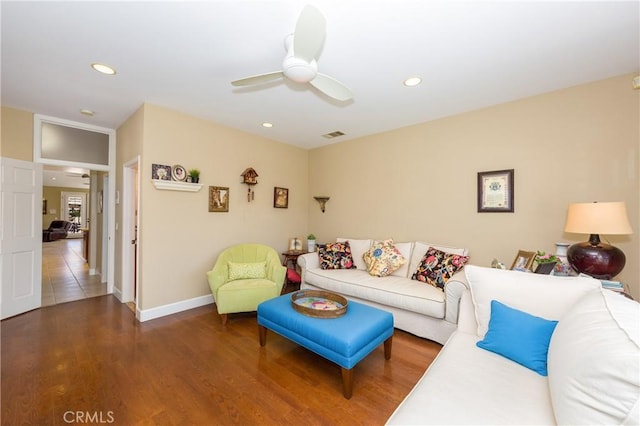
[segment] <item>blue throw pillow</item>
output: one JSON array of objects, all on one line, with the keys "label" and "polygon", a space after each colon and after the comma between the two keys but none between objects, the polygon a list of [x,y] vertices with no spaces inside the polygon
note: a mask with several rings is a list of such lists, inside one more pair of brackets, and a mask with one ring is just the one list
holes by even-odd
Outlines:
[{"label": "blue throw pillow", "polygon": [[534,371],[543,376],[547,376],[547,356],[550,340],[558,321],[547,320],[507,306],[495,300],[491,300],[491,314],[487,333],[482,341],[477,342],[476,346],[498,354],[518,363]]}]

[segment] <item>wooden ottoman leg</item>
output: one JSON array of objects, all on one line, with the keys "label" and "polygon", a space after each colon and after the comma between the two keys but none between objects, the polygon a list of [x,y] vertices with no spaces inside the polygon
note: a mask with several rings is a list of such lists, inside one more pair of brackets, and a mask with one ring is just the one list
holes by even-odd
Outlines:
[{"label": "wooden ottoman leg", "polygon": [[392,337],[394,336],[390,336],[384,343],[384,355],[386,360],[388,360],[391,358],[392,346]]},{"label": "wooden ottoman leg", "polygon": [[346,399],[350,399],[352,397],[353,383],[353,369],[348,369],[341,367],[342,378],[343,384],[343,394]]},{"label": "wooden ottoman leg", "polygon": [[266,342],[266,340],[267,328],[263,326],[259,325],[259,338],[260,346],[265,346]]}]

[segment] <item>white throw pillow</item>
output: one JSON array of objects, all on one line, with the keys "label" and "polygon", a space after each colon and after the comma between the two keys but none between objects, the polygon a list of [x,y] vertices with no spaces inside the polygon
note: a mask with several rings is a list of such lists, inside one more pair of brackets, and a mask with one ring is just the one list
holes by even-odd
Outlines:
[{"label": "white throw pillow", "polygon": [[597,293],[589,293],[577,302],[558,324],[551,339],[548,356],[549,385],[554,413],[558,424],[639,424],[640,417],[640,304],[607,290]]},{"label": "white throw pillow", "polygon": [[492,300],[496,300],[511,307],[548,320],[558,320],[585,294],[593,291],[597,292],[601,291],[601,285],[599,281],[589,277],[562,277],[483,267],[472,265],[466,265],[464,269],[472,296],[478,328],[477,332],[479,337],[484,337],[487,331],[491,313],[490,306]]},{"label": "white throw pillow", "polygon": [[349,241],[350,246],[354,263],[357,269],[362,270],[367,270],[367,266],[363,258],[364,253],[371,247],[372,243],[372,239],[361,239],[341,238],[337,238],[335,242],[340,242]]},{"label": "white throw pillow", "polygon": [[418,241],[414,243],[414,244],[410,262],[408,267],[407,276],[410,278],[416,271],[421,262],[423,257],[431,246],[439,250],[447,253],[459,255],[464,256],[468,256],[468,250],[465,248],[458,248],[439,245],[433,244],[426,242],[422,242]]}]

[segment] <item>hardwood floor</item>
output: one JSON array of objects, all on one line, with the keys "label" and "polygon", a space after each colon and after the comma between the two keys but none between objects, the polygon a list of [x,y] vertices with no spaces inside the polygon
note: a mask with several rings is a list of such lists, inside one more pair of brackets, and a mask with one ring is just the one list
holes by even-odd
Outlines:
[{"label": "hardwood floor", "polygon": [[1,322],[1,424],[65,425],[75,421],[82,423],[185,425],[239,424],[248,425],[292,424],[317,425],[382,425],[417,382],[440,349],[441,345],[398,330],[394,334],[392,358],[385,362],[382,345],[355,366],[353,396],[349,401],[342,396],[340,367],[269,331],[266,346],[260,348],[255,314],[231,314],[225,328],[212,305],[142,323],[135,322],[133,313],[113,296],[102,296],[43,308]]}]

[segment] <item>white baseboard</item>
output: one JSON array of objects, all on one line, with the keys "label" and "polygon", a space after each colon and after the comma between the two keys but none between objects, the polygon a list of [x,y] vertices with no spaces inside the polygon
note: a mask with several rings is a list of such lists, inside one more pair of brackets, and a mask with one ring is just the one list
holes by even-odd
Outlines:
[{"label": "white baseboard", "polygon": [[121,302],[123,302],[123,298],[121,290],[119,289],[114,286],[112,294]]},{"label": "white baseboard", "polygon": [[212,295],[206,295],[169,304],[145,310],[137,310],[136,315],[137,319],[142,322],[181,312],[187,310],[214,303]]}]

